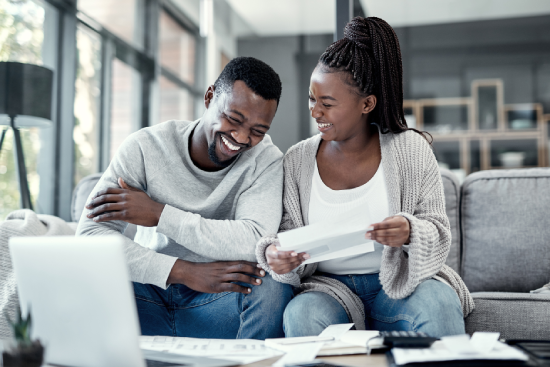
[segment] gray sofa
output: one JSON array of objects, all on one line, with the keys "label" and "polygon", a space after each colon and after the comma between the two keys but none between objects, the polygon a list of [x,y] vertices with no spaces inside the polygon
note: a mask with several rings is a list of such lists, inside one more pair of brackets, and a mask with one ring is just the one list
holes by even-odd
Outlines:
[{"label": "gray sofa", "polygon": [[[550,235],[550,220],[547,215],[550,210],[550,168],[502,170],[483,171],[469,175],[461,186],[454,174],[442,168],[441,173],[445,193],[447,214],[450,221],[453,241],[446,263],[461,275],[472,293],[476,307],[466,319],[466,331],[471,334],[476,331],[497,331],[506,339],[550,339],[550,294],[530,294],[529,291],[539,288],[550,281]],[[73,196],[72,221],[78,221],[86,199],[102,174],[85,177],[75,188]],[[124,234],[132,239],[137,228],[130,224]]]},{"label": "gray sofa", "polygon": [[550,281],[550,220],[548,216],[550,209],[550,168],[483,171],[469,175],[461,186],[453,174],[447,170],[441,170],[445,193],[447,214],[451,223],[453,241],[447,263],[461,275],[473,296],[476,308],[466,319],[466,331],[471,334],[476,331],[497,331],[506,339],[550,339],[550,294],[529,294],[530,290],[538,289]]},{"label": "gray sofa", "polygon": [[[461,186],[451,171],[441,169],[441,174],[445,192],[447,214],[450,221],[453,240],[447,263],[461,275],[474,297],[476,308],[466,319],[466,331],[471,334],[476,331],[497,331],[506,339],[550,339],[550,294],[530,294],[529,291],[539,288],[550,281],[550,223],[547,214],[550,210],[550,168],[485,171],[469,175]],[[87,198],[101,175],[97,174],[84,178],[74,190],[72,208],[72,221],[78,221]],[[136,227],[130,224],[124,234],[133,239]],[[2,329],[0,324],[0,335],[4,335]],[[14,305],[14,300],[5,299]]]}]

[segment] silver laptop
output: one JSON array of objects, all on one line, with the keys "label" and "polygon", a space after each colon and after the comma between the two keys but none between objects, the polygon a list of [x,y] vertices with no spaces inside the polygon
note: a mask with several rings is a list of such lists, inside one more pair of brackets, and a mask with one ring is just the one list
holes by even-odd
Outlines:
[{"label": "silver laptop", "polygon": [[139,347],[140,331],[135,300],[123,251],[123,240],[115,236],[93,237],[66,237],[16,237],[10,239],[10,248],[22,312],[25,316],[30,306],[33,319],[33,337],[39,338],[46,348],[46,363],[58,365],[86,367],[204,366],[217,367],[235,365],[235,362],[190,356],[171,355],[159,352],[146,351],[146,361]]}]

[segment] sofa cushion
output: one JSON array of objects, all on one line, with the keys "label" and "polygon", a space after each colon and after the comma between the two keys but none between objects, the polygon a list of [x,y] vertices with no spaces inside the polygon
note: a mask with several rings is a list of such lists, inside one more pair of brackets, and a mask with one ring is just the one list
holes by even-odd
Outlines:
[{"label": "sofa cushion", "polygon": [[74,236],[75,232],[75,226],[57,217],[49,215],[37,214],[29,209],[21,209],[10,213],[4,221],[0,222],[0,338],[9,338],[13,336],[12,330],[8,323],[6,316],[12,320],[16,320],[16,311],[19,303],[16,288],[16,282],[9,249],[9,241],[11,237],[30,236]]},{"label": "sofa cushion", "polygon": [[510,339],[523,339],[550,340],[550,295],[522,293],[480,292],[472,293],[472,295],[476,306],[472,313],[465,319],[467,333],[471,334],[477,331],[492,331],[501,333],[501,338]]},{"label": "sofa cushion", "polygon": [[87,201],[88,197],[97,183],[101,177],[103,173],[97,173],[85,177],[78,183],[73,191],[72,201],[71,206],[71,219],[74,223],[79,221]]},{"label": "sofa cushion", "polygon": [[446,208],[446,213],[450,222],[452,241],[450,251],[447,258],[446,263],[448,265],[459,274],[459,260],[461,255],[459,217],[460,184],[456,176],[450,171],[446,169],[440,169],[444,189]]},{"label": "sofa cushion", "polygon": [[550,280],[550,223],[548,219],[550,208],[550,168],[538,168],[536,169],[496,170],[479,172],[469,175],[462,185],[461,220],[462,234],[462,254],[461,275],[470,291],[526,292],[539,288]]}]

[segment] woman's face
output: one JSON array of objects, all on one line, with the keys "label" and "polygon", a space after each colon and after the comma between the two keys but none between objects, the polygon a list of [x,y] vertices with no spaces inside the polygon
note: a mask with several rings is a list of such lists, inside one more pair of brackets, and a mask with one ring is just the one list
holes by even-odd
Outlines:
[{"label": "woman's face", "polygon": [[318,129],[321,134],[321,138],[328,141],[343,141],[351,138],[359,134],[363,134],[368,131],[367,118],[368,113],[372,111],[376,104],[376,98],[373,94],[367,97],[360,97],[353,89],[354,87],[347,84],[343,79],[349,77],[345,72],[337,72],[331,73],[323,72],[322,67],[318,66],[314,71],[311,77],[309,95],[309,107],[312,117],[316,120]]}]

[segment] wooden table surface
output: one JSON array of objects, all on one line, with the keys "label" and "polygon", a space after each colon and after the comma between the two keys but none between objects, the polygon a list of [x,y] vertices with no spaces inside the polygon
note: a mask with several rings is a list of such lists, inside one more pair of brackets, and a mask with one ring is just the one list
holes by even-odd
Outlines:
[{"label": "wooden table surface", "polygon": [[[336,364],[345,366],[368,367],[386,367],[388,366],[385,354],[374,354],[369,356],[365,355],[336,356],[330,357],[320,357],[319,359]],[[266,367],[270,366],[277,361],[281,357],[277,357],[269,359],[250,364],[244,365],[242,366],[251,367]]]}]

